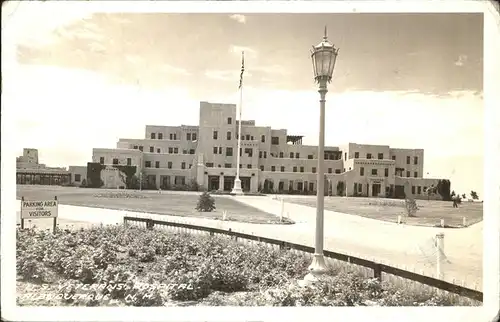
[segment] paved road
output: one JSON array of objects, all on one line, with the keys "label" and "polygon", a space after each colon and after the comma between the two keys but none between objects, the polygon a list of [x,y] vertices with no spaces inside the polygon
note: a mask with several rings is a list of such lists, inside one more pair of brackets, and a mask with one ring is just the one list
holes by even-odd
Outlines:
[{"label": "paved road", "polygon": [[[435,256],[432,246],[432,238],[440,229],[426,227],[404,226],[351,215],[325,211],[325,249],[368,259],[435,277]],[[175,221],[238,231],[310,246],[314,246],[315,208],[285,202],[285,210],[297,224],[293,225],[272,225],[217,221],[208,219],[171,216],[105,209],[60,205],[59,214],[60,218],[93,223],[115,224],[122,223],[125,215],[143,217],[147,216],[159,220]],[[445,253],[451,263],[443,263],[444,280],[454,281],[471,288],[482,289],[482,227],[477,225],[465,229],[445,229]],[[238,201],[275,214],[280,214],[281,203],[269,197],[228,197]]]}]

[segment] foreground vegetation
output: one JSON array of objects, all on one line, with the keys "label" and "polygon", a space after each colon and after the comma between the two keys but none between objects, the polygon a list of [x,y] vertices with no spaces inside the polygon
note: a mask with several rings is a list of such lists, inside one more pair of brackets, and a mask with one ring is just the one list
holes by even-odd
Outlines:
[{"label": "foreground vegetation", "polygon": [[118,306],[180,306],[184,305],[279,306],[351,306],[370,305],[393,306],[416,306],[481,305],[470,300],[446,293],[438,293],[429,287],[407,287],[364,277],[347,264],[336,265],[312,287],[301,287],[295,282],[303,277],[310,262],[309,256],[286,250],[271,249],[263,245],[252,245],[240,243],[226,237],[202,235],[192,235],[116,225],[74,230],[58,230],[54,233],[32,229],[17,230],[17,305]]}]

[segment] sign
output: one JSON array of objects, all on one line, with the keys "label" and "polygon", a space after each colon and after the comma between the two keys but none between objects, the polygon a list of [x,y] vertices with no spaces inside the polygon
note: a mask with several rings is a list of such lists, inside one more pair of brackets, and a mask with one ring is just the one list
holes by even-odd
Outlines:
[{"label": "sign", "polygon": [[57,218],[58,214],[58,200],[35,201],[27,200],[21,200],[21,219],[27,219],[50,218]]}]

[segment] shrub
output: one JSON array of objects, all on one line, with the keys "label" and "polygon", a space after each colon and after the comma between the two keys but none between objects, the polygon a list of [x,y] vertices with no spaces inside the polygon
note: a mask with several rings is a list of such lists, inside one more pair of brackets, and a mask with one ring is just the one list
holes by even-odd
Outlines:
[{"label": "shrub", "polygon": [[216,209],[215,204],[215,200],[211,197],[209,193],[205,192],[204,192],[200,195],[196,209],[197,210],[201,212],[210,212]]},{"label": "shrub", "polygon": [[405,201],[404,205],[405,213],[408,217],[415,217],[417,212],[419,209],[415,199],[413,198],[406,198]]}]

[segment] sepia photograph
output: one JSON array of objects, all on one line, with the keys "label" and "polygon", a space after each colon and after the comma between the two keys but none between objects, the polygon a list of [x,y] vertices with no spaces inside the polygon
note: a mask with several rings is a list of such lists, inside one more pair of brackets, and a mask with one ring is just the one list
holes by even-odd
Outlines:
[{"label": "sepia photograph", "polygon": [[[2,202],[2,229],[14,236],[1,246],[15,254],[15,265],[2,254],[2,272],[9,265],[16,296],[11,300],[16,307],[122,308],[299,307],[483,307],[488,278],[483,273],[486,184],[484,83],[485,15],[481,12],[227,12],[151,12],[90,9],[86,6],[37,1],[28,3],[9,1],[8,12],[2,14],[2,36],[9,34],[10,52],[2,50],[2,137],[2,201],[16,197],[7,213]],[[6,228],[5,216],[15,224]],[[3,166],[7,157],[14,166]]]}]

